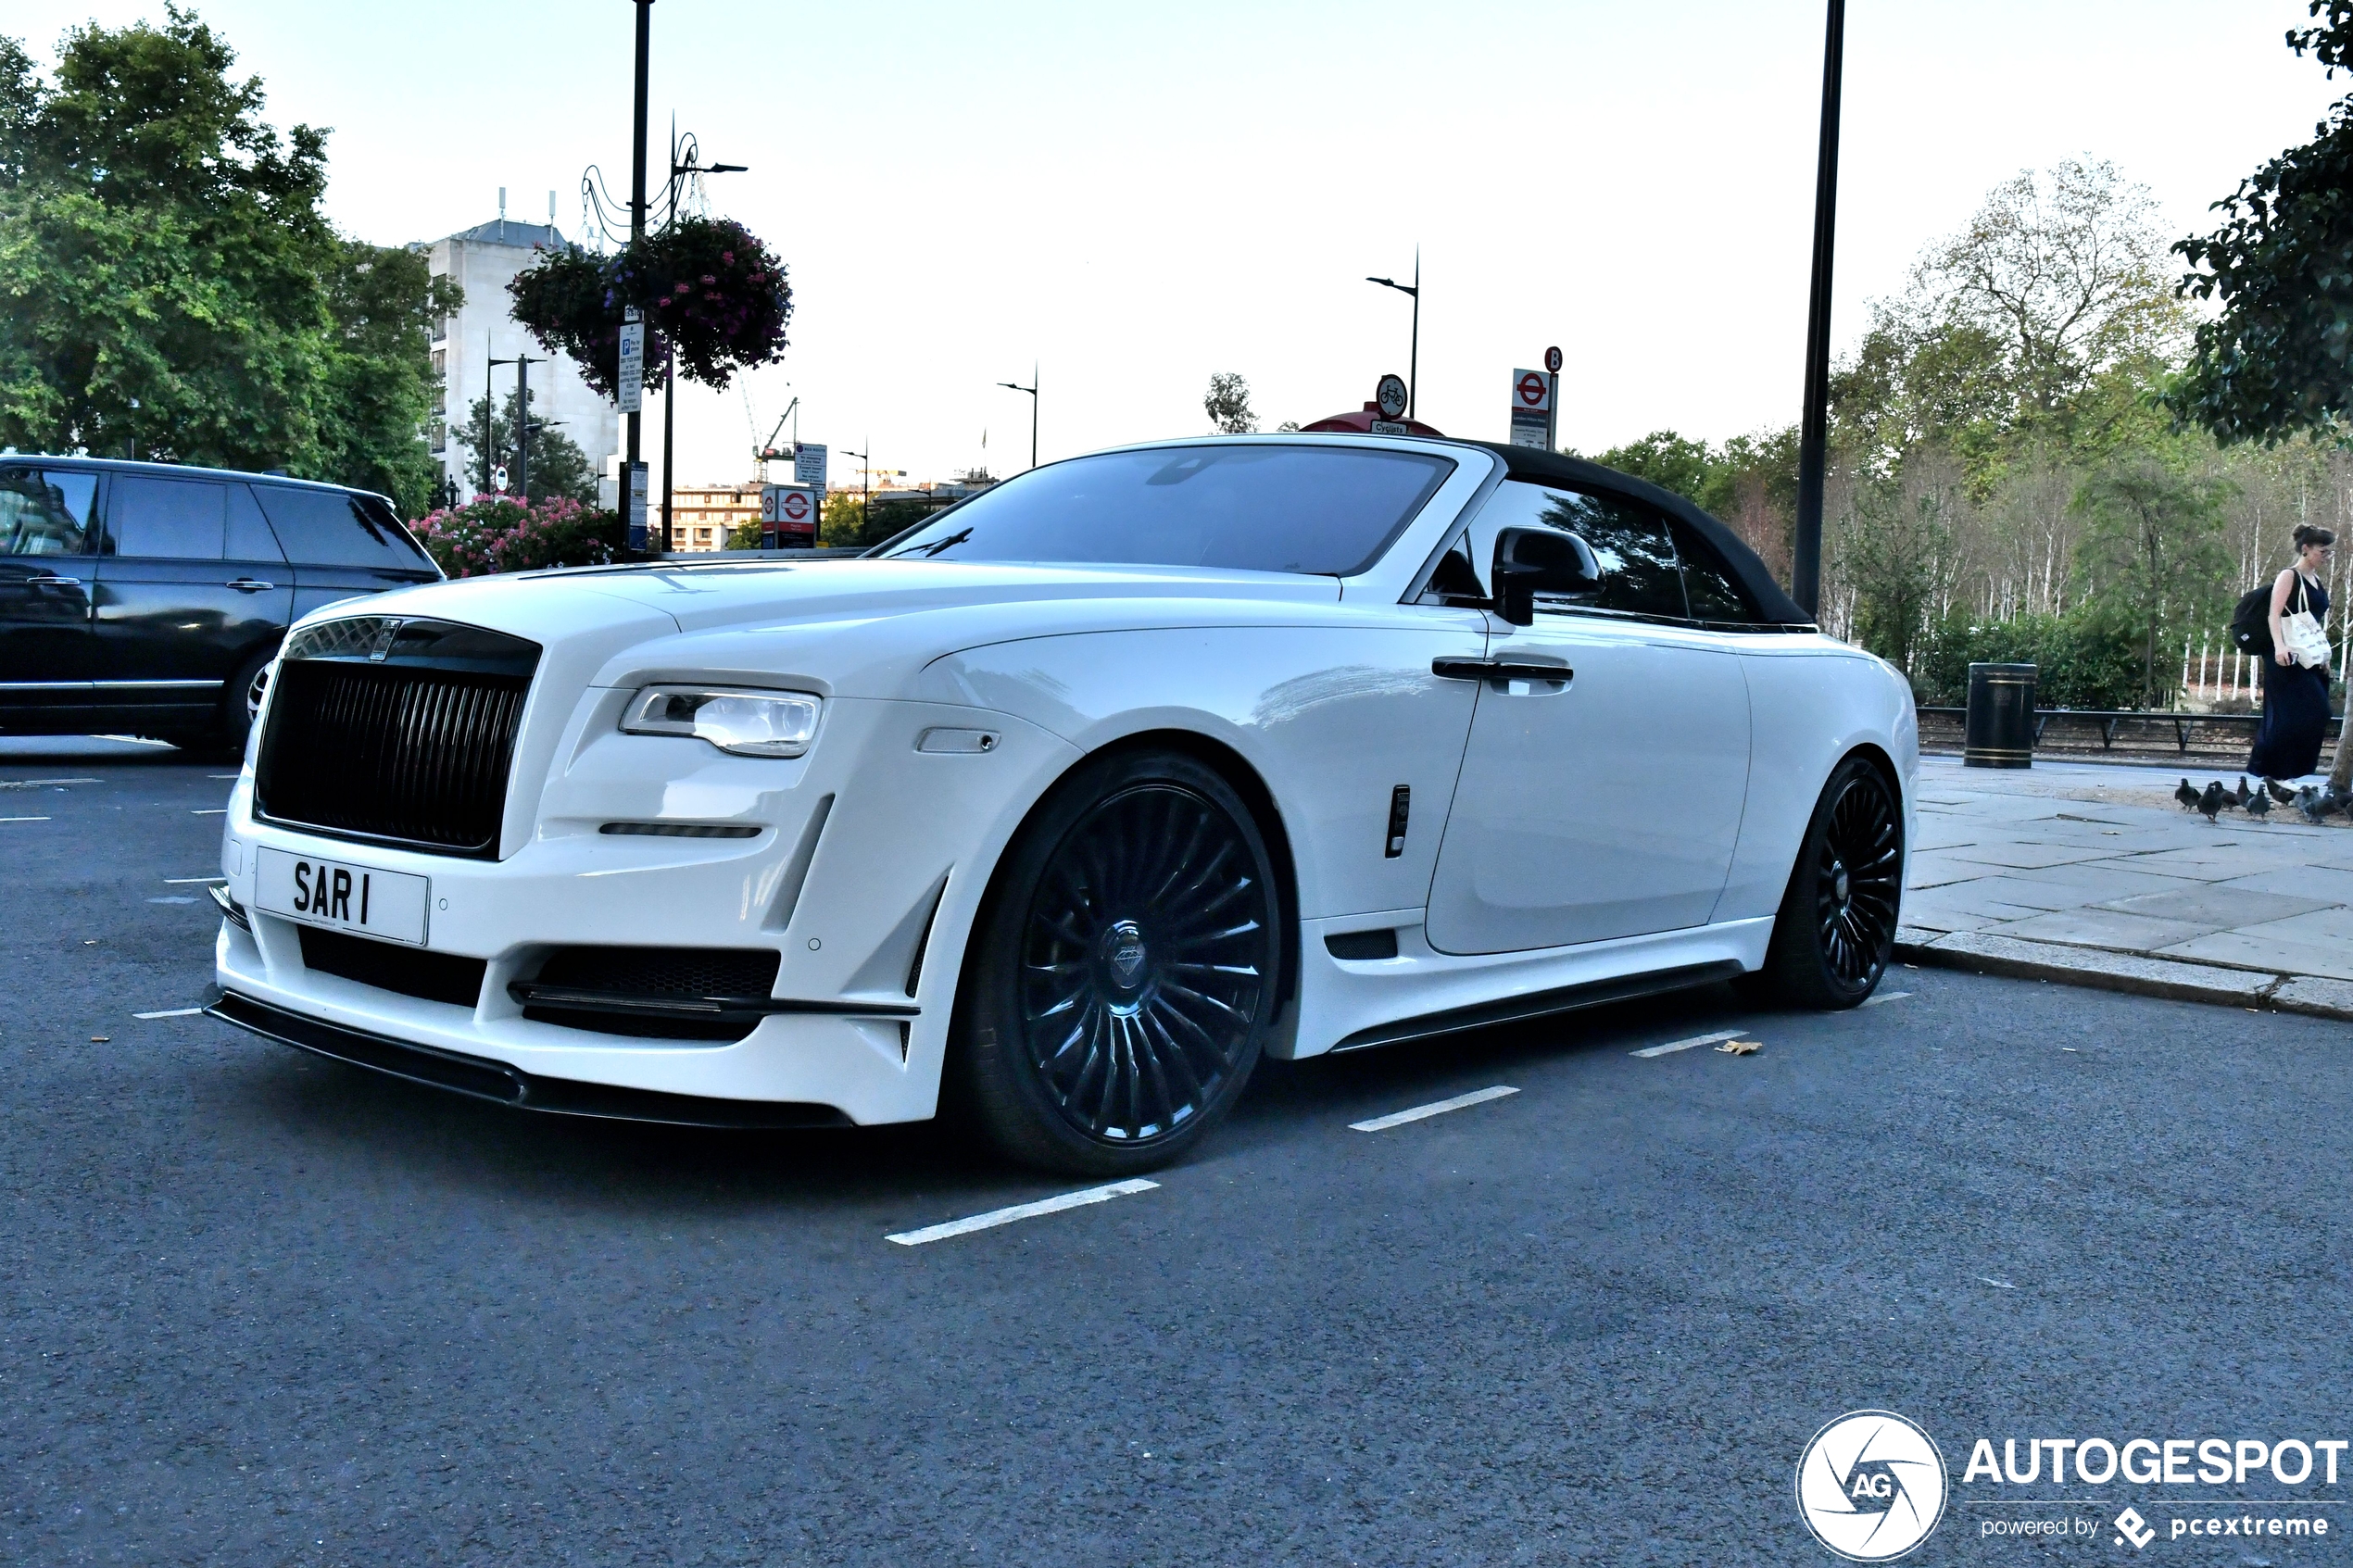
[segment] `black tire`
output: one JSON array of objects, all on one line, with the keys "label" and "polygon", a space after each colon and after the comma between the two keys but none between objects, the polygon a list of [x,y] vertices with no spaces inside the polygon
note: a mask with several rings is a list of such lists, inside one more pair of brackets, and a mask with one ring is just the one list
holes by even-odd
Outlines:
[{"label": "black tire", "polygon": [[221,711],[213,730],[199,744],[204,749],[215,749],[223,756],[242,759],[266,684],[271,663],[279,651],[274,645],[248,658],[231,679],[224,691]]},{"label": "black tire", "polygon": [[1882,771],[1862,757],[1849,757],[1833,771],[1818,802],[1788,884],[1763,968],[1753,978],[1751,989],[1786,1005],[1817,1010],[1851,1009],[1869,997],[1883,976],[1891,954],[1900,909],[1904,829],[1900,800]]},{"label": "black tire", "polygon": [[1075,770],[1034,812],[1002,861],[980,912],[962,978],[946,1086],[953,1107],[997,1151],[1029,1166],[1089,1177],[1122,1177],[1184,1157],[1232,1107],[1259,1059],[1280,994],[1284,899],[1263,834],[1239,794],[1211,768],[1183,754],[1150,751],[1110,758]]}]

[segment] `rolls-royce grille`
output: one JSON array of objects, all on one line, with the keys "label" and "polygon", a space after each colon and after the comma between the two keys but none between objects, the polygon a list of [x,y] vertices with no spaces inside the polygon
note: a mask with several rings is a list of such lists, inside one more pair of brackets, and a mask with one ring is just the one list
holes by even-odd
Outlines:
[{"label": "rolls-royce grille", "polygon": [[496,855],[521,714],[539,649],[519,639],[441,622],[371,618],[362,622],[333,622],[292,638],[280,666],[257,771],[257,809],[268,820],[337,834],[484,859]]}]

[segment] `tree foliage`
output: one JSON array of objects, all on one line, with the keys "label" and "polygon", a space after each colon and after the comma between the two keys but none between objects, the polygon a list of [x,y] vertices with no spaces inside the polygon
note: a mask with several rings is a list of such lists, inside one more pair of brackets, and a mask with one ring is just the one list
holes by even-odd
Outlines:
[{"label": "tree foliage", "polygon": [[2089,521],[2077,558],[2090,602],[2112,608],[2120,618],[2144,632],[2142,704],[2154,707],[2164,683],[2158,662],[2172,633],[2186,625],[2211,624],[2223,598],[2228,559],[2221,544],[2221,508],[2230,487],[2219,476],[2192,474],[2157,452],[2141,452],[2111,461],[2084,480],[2074,503]]},{"label": "tree foliage", "polygon": [[[561,430],[537,418],[535,410],[529,454],[528,499],[534,503],[559,496],[586,505],[596,500],[598,477],[585,451]],[[495,410],[487,395],[475,398],[462,425],[450,428],[449,440],[468,452],[467,474],[478,492],[492,492],[493,470],[501,463],[509,467],[511,484],[517,464],[518,393],[510,391]]]},{"label": "tree foliage", "polygon": [[1250,406],[1250,390],[1246,380],[1237,372],[1214,372],[1210,377],[1203,401],[1204,411],[1211,420],[1213,433],[1227,434],[1252,433],[1258,429],[1257,417]]},{"label": "tree foliage", "polygon": [[[2297,433],[2342,436],[2353,413],[2353,95],[2335,104],[2309,144],[2284,151],[2242,182],[2236,192],[2215,205],[2225,221],[2209,234],[2184,239],[2172,247],[2196,270],[2181,282],[2183,294],[2221,303],[2217,316],[2198,325],[2190,363],[2165,393],[2170,408],[2225,444],[2249,440],[2270,443]],[[2295,52],[2315,56],[2333,79],[2336,68],[2353,69],[2353,0],[2310,0],[2309,13],[2322,23],[2286,34]]]},{"label": "tree foliage", "polygon": [[322,218],[326,132],[299,124],[283,135],[263,121],[260,81],[233,79],[233,50],[191,13],[169,6],[163,25],[84,26],[65,35],[54,84],[43,82],[19,44],[0,38],[0,443],[35,450],[135,455],[244,469],[271,469],[389,491],[408,508],[422,507],[433,477],[422,433],[431,375],[423,322],[456,305],[455,290],[431,290],[422,259],[342,239]]}]

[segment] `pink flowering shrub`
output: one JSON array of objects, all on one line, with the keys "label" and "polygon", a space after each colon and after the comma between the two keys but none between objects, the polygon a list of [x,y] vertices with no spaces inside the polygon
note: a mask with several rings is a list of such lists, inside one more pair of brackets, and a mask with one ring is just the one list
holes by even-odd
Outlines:
[{"label": "pink flowering shrub", "polygon": [[409,524],[412,533],[448,576],[455,578],[557,567],[601,564],[614,559],[625,535],[618,514],[588,508],[569,498],[552,497],[530,505],[511,495],[482,494],[461,506],[436,510]]}]

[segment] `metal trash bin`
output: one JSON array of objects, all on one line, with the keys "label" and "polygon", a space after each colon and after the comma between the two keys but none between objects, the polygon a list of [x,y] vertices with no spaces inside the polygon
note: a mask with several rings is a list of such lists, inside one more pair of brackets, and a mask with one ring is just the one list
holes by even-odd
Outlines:
[{"label": "metal trash bin", "polygon": [[1968,767],[2026,768],[2032,767],[2037,667],[2030,663],[1970,663],[1969,670],[1963,761]]}]

